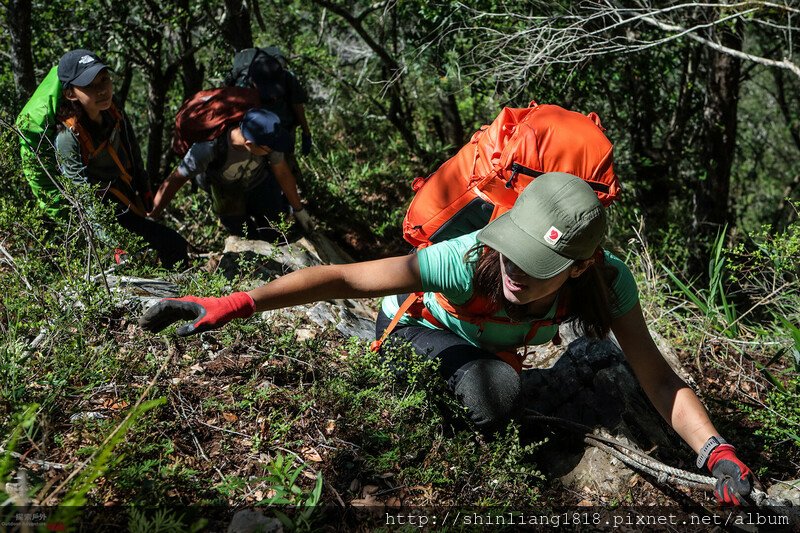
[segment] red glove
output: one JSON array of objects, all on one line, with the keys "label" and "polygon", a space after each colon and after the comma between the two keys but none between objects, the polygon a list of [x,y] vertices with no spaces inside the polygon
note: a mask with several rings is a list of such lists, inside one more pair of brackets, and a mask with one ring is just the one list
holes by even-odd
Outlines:
[{"label": "red glove", "polygon": [[752,488],[752,474],[749,468],[740,461],[735,453],[735,448],[729,444],[720,444],[711,452],[707,464],[708,468],[717,479],[716,487],[714,492],[715,496],[720,503],[736,505],[741,505],[741,498],[749,495]]},{"label": "red glove", "polygon": [[119,265],[126,261],[127,261],[128,255],[126,251],[120,248],[115,248],[114,251],[114,257],[115,263]]},{"label": "red glove", "polygon": [[186,336],[206,331],[220,327],[236,318],[247,318],[253,315],[255,311],[255,301],[245,292],[238,292],[227,296],[218,298],[214,297],[202,298],[191,296],[175,299],[164,299],[148,309],[138,322],[141,327],[152,332],[159,332],[174,322],[183,319],[191,319],[193,323],[185,324],[177,328],[178,336]]}]

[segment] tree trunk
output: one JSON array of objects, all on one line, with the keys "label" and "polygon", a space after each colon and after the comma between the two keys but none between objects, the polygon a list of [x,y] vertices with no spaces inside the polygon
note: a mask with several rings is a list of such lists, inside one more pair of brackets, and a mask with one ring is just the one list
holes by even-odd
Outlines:
[{"label": "tree trunk", "polygon": [[183,99],[185,100],[201,90],[204,80],[204,69],[202,65],[198,65],[195,54],[192,38],[192,30],[195,22],[190,15],[191,11],[189,0],[176,0],[176,3],[185,15],[182,19],[177,29],[178,52],[180,56],[181,67],[180,70],[183,83]]},{"label": "tree trunk", "polygon": [[412,152],[425,160],[425,158],[418,144],[416,136],[413,130],[413,112],[410,105],[406,105],[407,99],[405,98],[399,81],[392,83],[389,89],[388,94],[390,101],[390,105],[386,115],[388,120],[394,125]]},{"label": "tree trunk", "polygon": [[182,71],[183,89],[183,96],[184,100],[189,98],[202,89],[204,78],[204,70],[202,66],[199,66],[195,60],[193,54],[183,59],[181,73]]},{"label": "tree trunk", "polygon": [[442,117],[444,140],[452,146],[450,153],[454,155],[465,141],[465,135],[463,123],[458,108],[458,104],[454,94],[449,91],[445,94],[440,93],[439,98],[442,113]]},{"label": "tree trunk", "polygon": [[[691,246],[689,268],[689,274],[704,279],[708,276],[707,268],[710,244],[723,225],[729,223],[729,201],[731,170],[736,146],[737,124],[737,113],[740,83],[741,59],[713,50],[706,86],[707,92],[703,119],[705,135],[704,143],[701,149],[705,166],[705,177],[701,176],[696,184],[693,201],[693,224],[690,242]],[[718,41],[725,47],[736,50],[742,50],[741,28],[738,21],[731,27],[718,27],[717,32]]]},{"label": "tree trunk", "polygon": [[[776,100],[783,116],[791,137],[796,148],[800,151],[800,114],[795,110],[799,109],[800,98],[798,98],[797,83],[793,80],[787,80],[782,71],[774,68],[773,72],[776,88]],[[796,198],[797,191],[800,190],[800,173],[793,178],[792,182],[785,187],[778,206],[772,218],[772,226],[775,231],[784,231],[791,221],[796,219],[797,215],[791,202],[787,202],[786,198]],[[790,90],[787,91],[787,84]]]},{"label": "tree trunk", "polygon": [[180,30],[181,50],[182,55],[181,66],[181,75],[183,83],[183,96],[184,100],[189,98],[202,89],[204,78],[204,70],[203,66],[198,64],[193,54],[188,53],[192,47],[190,28],[183,28]]},{"label": "tree trunk", "polygon": [[148,174],[152,183],[156,184],[161,182],[165,176],[163,165],[170,161],[169,157],[164,151],[165,116],[167,96],[171,86],[177,75],[180,62],[173,63],[163,70],[159,69],[161,65],[158,61],[158,69],[151,72],[148,78],[148,123],[150,134],[148,141],[148,149],[146,166]]},{"label": "tree trunk", "polygon": [[631,163],[633,174],[639,183],[637,189],[637,204],[641,206],[644,223],[649,232],[656,232],[666,225],[672,188],[668,161],[664,161],[663,152],[657,148],[653,127],[661,118],[657,116],[658,108],[653,100],[659,93],[653,94],[651,80],[646,78],[647,74],[652,71],[647,55],[624,62],[625,76],[625,91],[628,95],[631,112],[631,119],[630,141],[632,149]]},{"label": "tree trunk", "polygon": [[127,60],[121,70],[122,77],[118,84],[115,84],[114,93],[122,107],[124,108],[129,94],[133,76],[133,67]]},{"label": "tree trunk", "polygon": [[18,99],[22,102],[26,102],[37,86],[34,72],[31,45],[31,16],[32,4],[31,0],[10,0],[7,6],[7,25],[11,38],[11,65]]},{"label": "tree trunk", "polygon": [[166,93],[169,85],[160,70],[152,73],[148,80],[148,120],[149,132],[146,168],[149,176],[153,184],[161,182],[161,163],[162,157]]},{"label": "tree trunk", "polygon": [[222,24],[222,32],[225,39],[236,51],[253,47],[253,40],[250,22],[251,15],[249,10],[245,1],[241,0],[225,0],[225,15]]},{"label": "tree trunk", "polygon": [[676,179],[685,150],[687,125],[694,111],[691,102],[691,87],[696,85],[696,66],[700,60],[702,49],[688,45],[682,52],[681,71],[675,101],[671,108],[664,104],[674,99],[666,96],[672,93],[654,93],[652,88],[659,84],[650,74],[643,80],[637,73],[658,73],[659,71],[651,62],[650,56],[625,59],[624,91],[631,99],[628,104],[616,106],[631,110],[631,127],[630,134],[632,151],[631,168],[638,183],[637,192],[637,204],[641,207],[643,219],[648,232],[667,229],[673,192],[679,193]]}]

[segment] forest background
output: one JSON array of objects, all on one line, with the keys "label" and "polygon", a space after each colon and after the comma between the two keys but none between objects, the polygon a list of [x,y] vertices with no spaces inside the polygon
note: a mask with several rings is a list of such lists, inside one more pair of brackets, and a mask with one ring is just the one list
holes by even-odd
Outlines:
[{"label": "forest background", "polygon": [[[114,91],[133,121],[155,187],[178,162],[169,147],[175,113],[184,99],[202,89],[221,86],[236,50],[252,46],[278,45],[311,95],[307,110],[314,139],[313,154],[300,158],[302,192],[323,231],[360,260],[408,251],[399,229],[414,177],[428,175],[505,106],[523,107],[532,100],[599,114],[615,149],[615,166],[624,188],[623,199],[612,208],[611,246],[635,267],[648,317],[690,367],[718,424],[762,473],[781,479],[798,477],[800,453],[800,329],[798,199],[800,180],[800,62],[794,57],[800,8],[790,2],[428,2],[377,2],[197,0],[61,1],[4,0],[2,37],[6,60],[0,66],[0,274],[0,330],[0,424],[5,435],[0,475],[19,480],[20,457],[76,465],[89,458],[82,474],[28,473],[27,494],[48,502],[249,503],[256,492],[297,502],[333,501],[331,494],[355,494],[350,481],[390,474],[405,485],[423,487],[454,503],[529,502],[544,496],[529,449],[511,429],[502,442],[525,467],[521,480],[502,472],[498,443],[475,447],[469,432],[441,433],[442,418],[421,386],[402,396],[360,346],[327,339],[299,344],[284,332],[249,326],[228,327],[218,338],[230,349],[269,342],[271,357],[305,358],[317,367],[314,371],[286,359],[272,379],[279,391],[252,388],[255,374],[197,401],[229,430],[243,429],[250,451],[263,465],[227,469],[196,458],[195,447],[180,442],[181,407],[163,372],[177,371],[208,346],[142,337],[105,287],[88,281],[110,266],[112,252],[101,242],[93,253],[78,218],[72,227],[55,226],[38,212],[21,172],[13,120],[42,77],[67,49],[91,48],[114,67]],[[202,251],[220,250],[225,236],[211,215],[208,198],[186,191],[181,192],[166,220]],[[307,446],[297,426],[360,415],[368,422],[356,438],[342,421],[336,431],[360,445],[314,469],[299,451]],[[192,275],[177,280],[187,292],[220,293],[242,285],[196,265]],[[99,394],[120,408],[105,419],[70,421],[69,416]],[[441,460],[475,473],[470,486],[500,479],[500,486],[464,496],[462,477],[434,468]],[[125,267],[130,275],[165,275],[147,258]],[[143,376],[160,376],[142,397]],[[131,236],[120,235],[118,244],[138,249]],[[352,355],[332,363],[331,353]],[[159,357],[166,347],[173,362]]]}]

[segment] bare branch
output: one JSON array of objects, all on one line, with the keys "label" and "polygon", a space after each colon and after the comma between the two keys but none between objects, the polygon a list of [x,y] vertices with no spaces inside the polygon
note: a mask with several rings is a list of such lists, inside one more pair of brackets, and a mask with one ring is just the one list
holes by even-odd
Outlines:
[{"label": "bare branch", "polygon": [[329,1],[325,0],[313,0],[319,5],[342,17],[375,53],[387,67],[392,71],[400,70],[400,66],[396,60],[392,57],[386,49],[382,46],[367,32],[362,23],[362,18],[354,16],[344,8]]},{"label": "bare branch", "polygon": [[[618,54],[634,53],[686,38],[722,53],[759,65],[787,70],[800,78],[800,65],[793,61],[793,41],[798,30],[791,20],[800,10],[792,5],[770,2],[748,1],[729,4],[721,2],[687,2],[661,7],[649,0],[642,0],[636,8],[620,7],[610,0],[592,0],[573,5],[566,11],[554,14],[552,4],[540,1],[533,2],[528,15],[508,11],[484,12],[464,4],[457,5],[469,13],[469,22],[450,26],[440,33],[444,38],[456,34],[477,34],[479,45],[462,58],[462,64],[479,78],[494,77],[500,82],[517,81],[543,75],[551,65],[578,65],[596,57]],[[768,57],[727,47],[706,35],[709,29],[737,21],[744,27],[767,28],[784,34],[783,43],[779,41],[775,51],[780,57]],[[697,20],[699,11],[719,14],[710,20]],[[641,29],[651,27],[662,35],[645,34]],[[496,28],[494,20],[502,20],[502,25]],[[517,29],[509,32],[509,22]]]},{"label": "bare branch", "polygon": [[[793,73],[800,78],[800,66],[792,62],[787,57],[780,61],[770,59],[728,48],[708,39],[706,39],[696,34],[693,29],[684,29],[679,26],[667,24],[656,20],[651,17],[645,17],[641,19],[663,30],[679,32],[679,36],[685,35],[685,36],[720,52],[745,60],[754,62],[762,65],[790,70]],[[738,14],[727,18],[739,18],[742,14]],[[749,11],[744,14],[752,12],[753,11]]]},{"label": "bare branch", "polygon": [[[49,179],[64,200],[70,204],[73,212],[77,214],[80,227],[84,233],[88,244],[87,257],[87,270],[89,270],[91,265],[91,259],[93,258],[101,272],[103,284],[108,294],[111,295],[111,290],[105,277],[102,273],[102,264],[97,250],[95,230],[89,216],[81,202],[67,191],[60,181],[52,175],[47,165],[40,156],[40,152],[41,144],[46,141],[51,142],[43,135],[39,145],[32,151],[35,156],[36,160],[42,171]],[[0,127],[9,130],[23,142],[25,137],[21,130],[15,125],[0,117]],[[55,151],[55,147],[51,143],[49,148]]]}]

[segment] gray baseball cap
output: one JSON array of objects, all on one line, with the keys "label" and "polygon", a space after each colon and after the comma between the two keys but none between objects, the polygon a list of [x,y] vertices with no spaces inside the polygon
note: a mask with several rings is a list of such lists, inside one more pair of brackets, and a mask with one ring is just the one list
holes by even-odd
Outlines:
[{"label": "gray baseball cap", "polygon": [[494,220],[478,233],[478,240],[498,251],[522,269],[527,274],[538,279],[548,279],[562,272],[576,261],[590,258],[601,244],[607,229],[606,213],[596,194],[588,183],[578,177],[563,172],[553,172],[540,175],[523,190],[511,210]]}]

